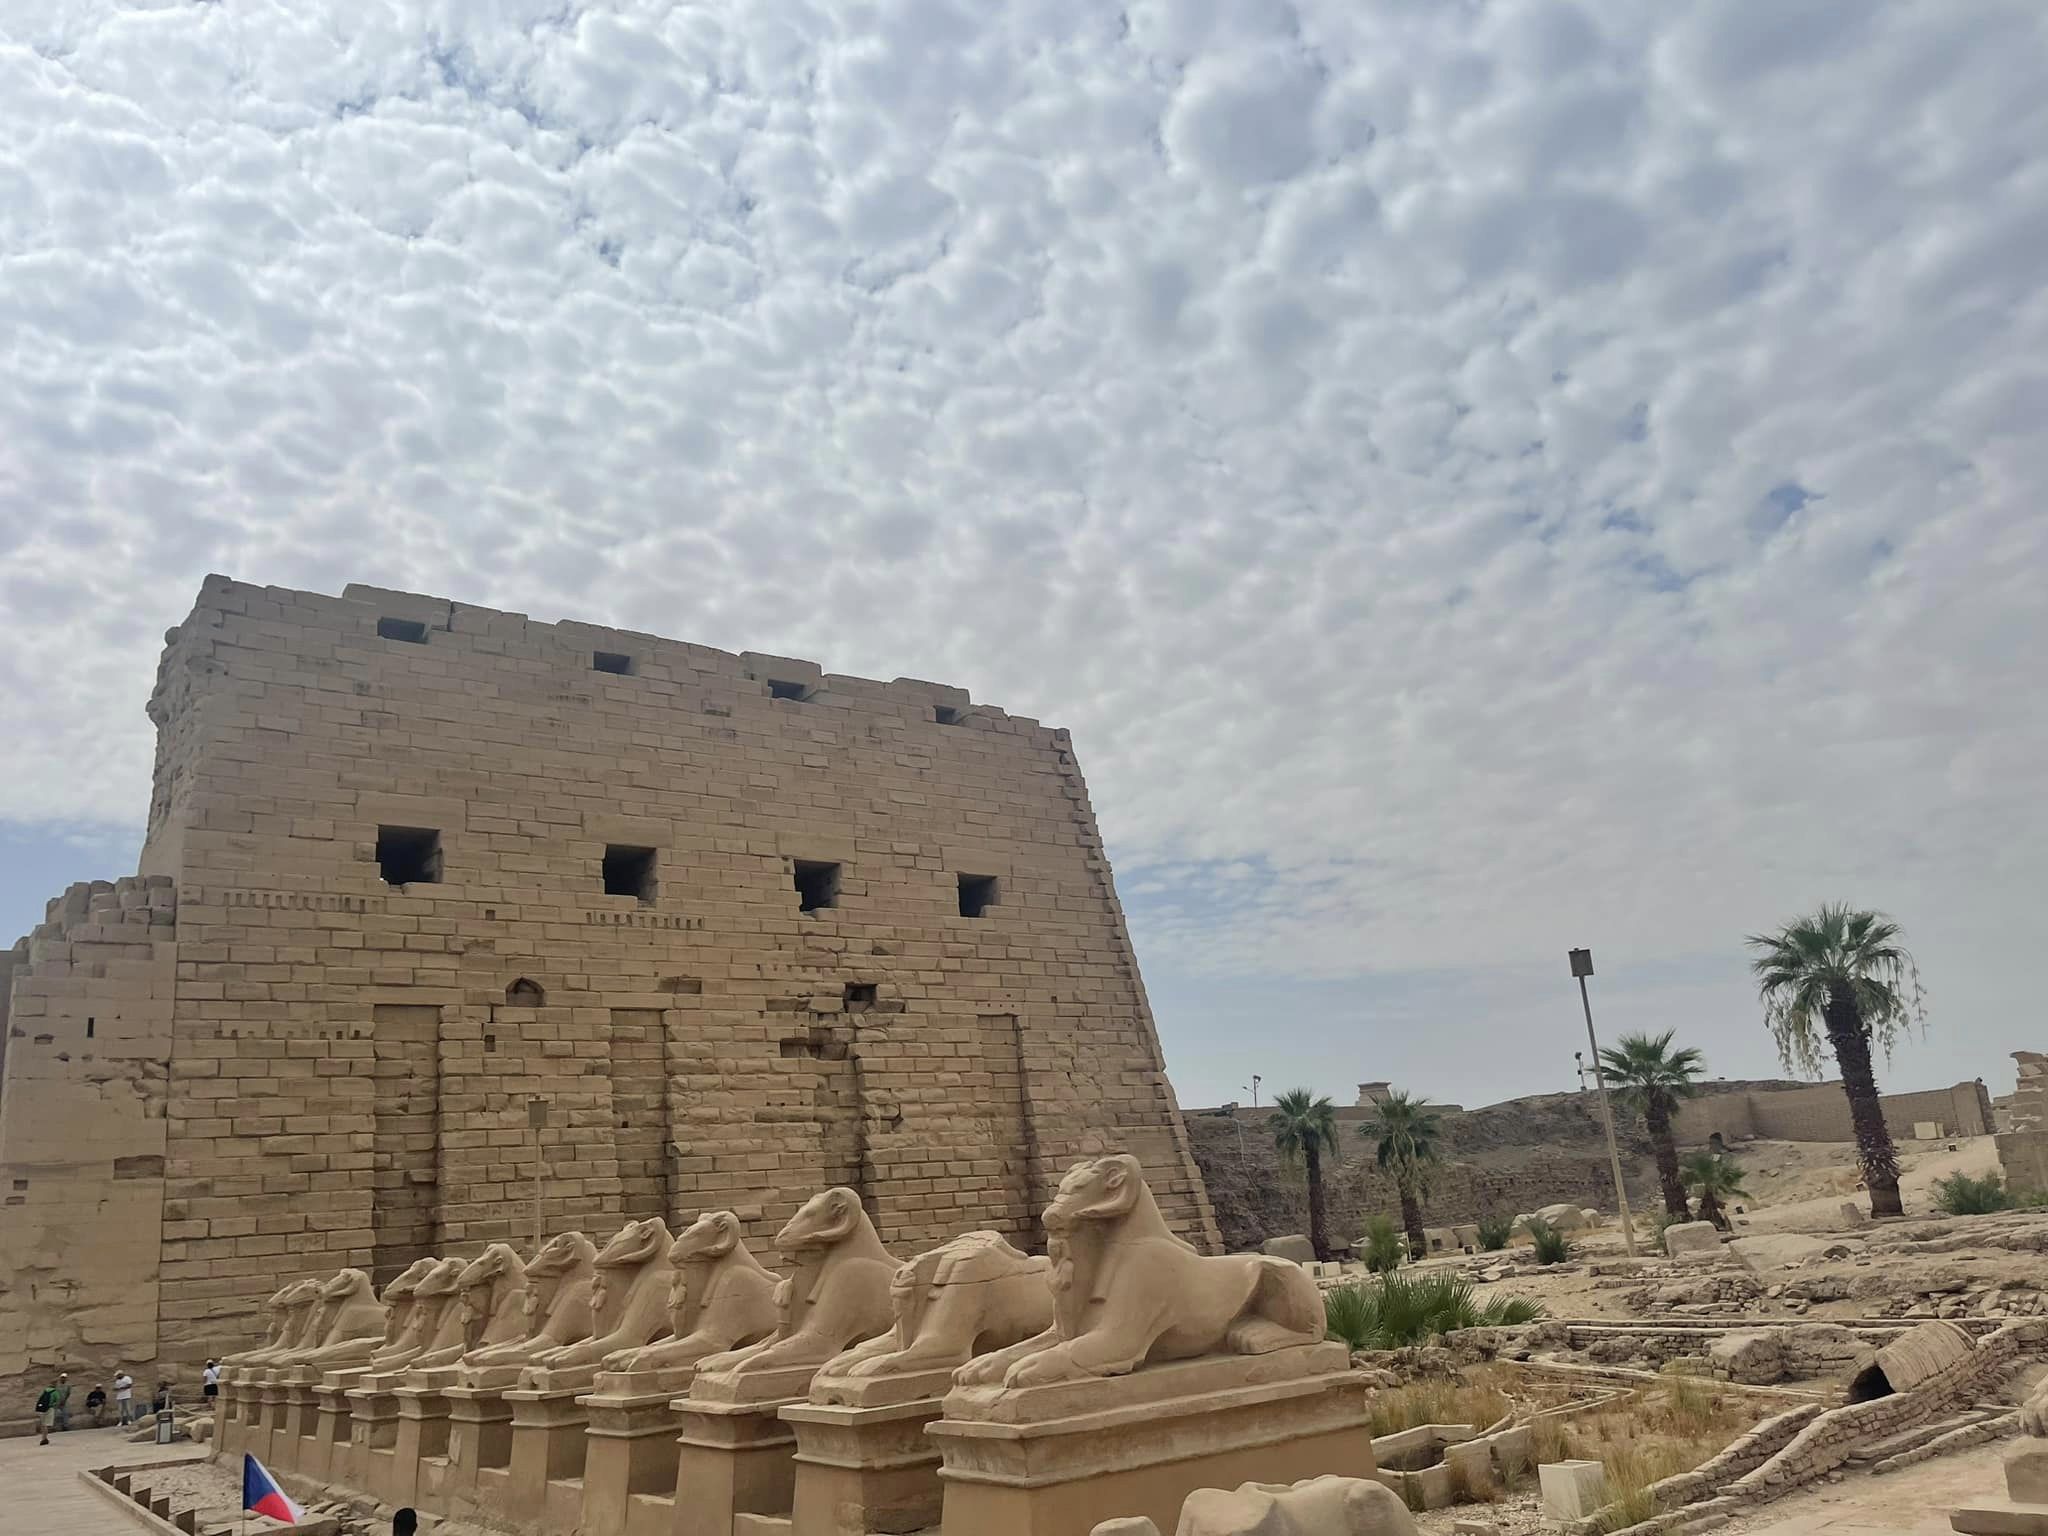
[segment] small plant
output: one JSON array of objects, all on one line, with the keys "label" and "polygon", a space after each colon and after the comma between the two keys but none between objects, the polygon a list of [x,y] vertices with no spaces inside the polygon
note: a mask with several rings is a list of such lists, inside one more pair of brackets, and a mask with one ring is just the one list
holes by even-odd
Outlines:
[{"label": "small plant", "polygon": [[1566,1234],[1539,1218],[1532,1217],[1526,1225],[1538,1263],[1547,1266],[1565,1262],[1571,1257],[1572,1246]]},{"label": "small plant", "polygon": [[1540,1306],[1523,1298],[1496,1296],[1480,1302],[1469,1280],[1452,1272],[1440,1271],[1413,1278],[1397,1273],[1383,1275],[1376,1280],[1334,1287],[1325,1293],[1326,1333],[1355,1350],[1396,1348],[1423,1342],[1447,1332],[1476,1327],[1508,1327],[1536,1321],[1544,1314]]},{"label": "small plant", "polygon": [[1531,1422],[1530,1459],[1535,1465],[1540,1466],[1574,1458],[1575,1449],[1572,1435],[1561,1414],[1544,1414],[1537,1417]]},{"label": "small plant", "polygon": [[1512,1218],[1498,1215],[1491,1215],[1482,1218],[1477,1224],[1478,1247],[1483,1251],[1497,1251],[1505,1249],[1511,1239],[1513,1231]]},{"label": "small plant", "polygon": [[1944,1214],[1955,1216],[1986,1214],[2015,1209],[2022,1203],[2017,1194],[2005,1187],[1999,1174],[1994,1171],[1976,1179],[1966,1173],[1960,1172],[1936,1182],[1936,1207]]},{"label": "small plant", "polygon": [[1401,1264],[1406,1255],[1406,1242],[1388,1217],[1381,1215],[1372,1218],[1367,1224],[1363,1245],[1363,1258],[1367,1268],[1375,1274],[1388,1275]]}]

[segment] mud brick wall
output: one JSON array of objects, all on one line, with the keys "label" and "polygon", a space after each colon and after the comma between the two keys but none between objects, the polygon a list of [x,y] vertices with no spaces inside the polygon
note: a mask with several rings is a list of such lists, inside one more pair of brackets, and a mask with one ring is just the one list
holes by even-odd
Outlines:
[{"label": "mud brick wall", "polygon": [[[384,1279],[415,1257],[531,1240],[537,1183],[542,1227],[607,1236],[629,1217],[733,1207],[772,1262],[772,1235],[804,1198],[834,1182],[859,1187],[886,1241],[903,1254],[978,1226],[1037,1243],[1037,1212],[1071,1160],[1114,1149],[1140,1156],[1170,1223],[1199,1247],[1219,1241],[1186,1141],[1086,790],[1066,735],[930,683],[830,676],[814,665],[353,586],[338,598],[211,579],[168,641],[149,708],[160,732],[143,873],[176,900],[174,1008],[157,1020],[154,1154],[163,1160],[159,1311],[166,1358],[185,1363],[253,1339],[256,1304],[286,1278],[358,1265]],[[137,1225],[136,1246],[158,1273],[154,1227]],[[0,1297],[0,1330],[19,1330],[12,1295]]]},{"label": "mud brick wall", "polygon": [[49,904],[45,922],[16,945],[0,967],[0,1029],[8,1044],[0,1069],[0,1423],[26,1424],[36,1392],[57,1370],[69,1370],[81,1393],[122,1363],[141,1375],[157,1353],[158,1270],[166,1143],[166,1059],[170,1052],[175,954],[175,891],[168,877],[77,884]]},{"label": "mud brick wall", "polygon": [[[1796,1141],[1853,1141],[1854,1132],[1846,1097],[1838,1081],[1812,1085],[1711,1093],[1683,1104],[1673,1126],[1680,1144],[1704,1144],[1715,1131],[1729,1141],[1749,1137]],[[1937,1089],[1880,1095],[1887,1127],[1895,1139],[1911,1139],[1918,1123],[1940,1124],[1944,1135],[1976,1136],[1992,1133],[1992,1115],[1988,1092],[1982,1083],[1972,1080]]]}]

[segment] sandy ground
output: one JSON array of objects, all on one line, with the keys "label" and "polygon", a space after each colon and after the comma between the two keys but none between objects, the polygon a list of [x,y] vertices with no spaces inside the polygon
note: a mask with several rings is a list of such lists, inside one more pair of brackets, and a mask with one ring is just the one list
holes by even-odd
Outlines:
[{"label": "sandy ground", "polygon": [[202,1455],[203,1448],[129,1443],[114,1430],[74,1430],[52,1436],[49,1446],[40,1446],[35,1436],[0,1438],[0,1532],[22,1536],[102,1536],[133,1529],[103,1497],[79,1483],[77,1472],[109,1464],[129,1464]]}]

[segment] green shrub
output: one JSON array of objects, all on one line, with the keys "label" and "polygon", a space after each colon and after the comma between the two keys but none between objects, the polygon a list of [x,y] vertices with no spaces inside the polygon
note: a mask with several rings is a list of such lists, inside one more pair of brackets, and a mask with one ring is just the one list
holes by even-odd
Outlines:
[{"label": "green shrub", "polygon": [[1539,1218],[1531,1217],[1526,1225],[1539,1264],[1552,1265],[1568,1261],[1572,1252],[1572,1246],[1566,1234]]},{"label": "green shrub", "polygon": [[1954,1216],[1988,1214],[2017,1208],[2022,1202],[2015,1193],[2005,1187],[1999,1174],[1994,1172],[1978,1178],[1960,1172],[1936,1182],[1936,1207],[1945,1214]]},{"label": "green shrub", "polygon": [[1373,1280],[1334,1287],[1325,1293],[1327,1334],[1354,1349],[1389,1349],[1420,1343],[1442,1334],[1464,1328],[1515,1326],[1540,1319],[1543,1308],[1523,1298],[1499,1296],[1479,1302],[1469,1279],[1447,1270],[1414,1277],[1391,1272]]},{"label": "green shrub", "polygon": [[1496,1215],[1482,1218],[1477,1224],[1478,1246],[1483,1251],[1499,1251],[1506,1247],[1513,1234],[1513,1218]]},{"label": "green shrub", "polygon": [[1396,1269],[1407,1256],[1406,1238],[1396,1229],[1388,1217],[1381,1215],[1374,1217],[1368,1222],[1362,1245],[1362,1257],[1368,1269],[1376,1274],[1385,1275]]}]

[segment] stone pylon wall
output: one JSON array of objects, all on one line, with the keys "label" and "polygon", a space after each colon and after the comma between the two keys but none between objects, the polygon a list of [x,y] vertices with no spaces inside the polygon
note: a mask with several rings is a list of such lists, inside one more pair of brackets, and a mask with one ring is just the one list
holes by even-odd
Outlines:
[{"label": "stone pylon wall", "polygon": [[[151,708],[160,740],[144,870],[177,882],[176,1014],[169,1061],[160,1310],[167,1353],[181,1361],[237,1347],[255,1334],[255,1305],[286,1277],[354,1265],[387,1273],[421,1251],[469,1253],[498,1238],[526,1246],[535,1224],[605,1236],[630,1215],[735,1208],[762,1247],[805,1197],[832,1182],[860,1187],[886,1241],[904,1254],[978,1225],[1036,1240],[1036,1213],[1070,1160],[1104,1150],[1135,1152],[1177,1231],[1213,1250],[1217,1230],[1187,1148],[1085,788],[1065,734],[972,703],[957,688],[826,676],[815,666],[356,587],[337,598],[208,580],[192,615],[170,635]],[[377,859],[380,826],[436,833],[438,879],[386,884]],[[606,849],[652,850],[652,892],[605,894]],[[800,912],[795,863],[838,865],[835,905]],[[994,901],[980,917],[961,915],[960,876],[994,878]]]},{"label": "stone pylon wall", "polygon": [[49,905],[46,921],[0,962],[0,1176],[0,1422],[27,1419],[37,1390],[58,1370],[69,1370],[78,1398],[123,1363],[141,1380],[157,1353],[158,1271],[165,1168],[167,1059],[170,1054],[175,963],[175,892],[170,878],[77,884]]}]

